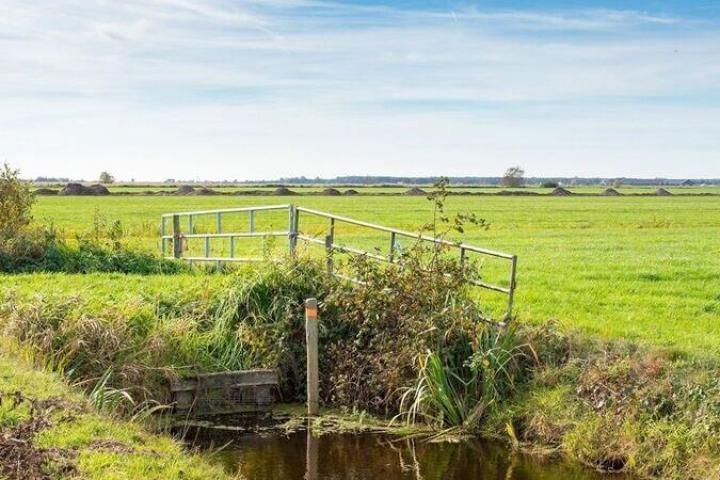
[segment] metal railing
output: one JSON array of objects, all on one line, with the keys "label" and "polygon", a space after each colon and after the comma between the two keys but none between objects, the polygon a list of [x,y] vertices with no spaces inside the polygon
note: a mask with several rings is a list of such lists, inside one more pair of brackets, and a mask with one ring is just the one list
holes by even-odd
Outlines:
[{"label": "metal railing", "polygon": [[[266,256],[236,256],[236,238],[260,237],[264,241],[271,237],[286,237],[289,254],[296,255],[298,240],[325,247],[327,268],[330,273],[337,274],[334,265],[334,252],[362,255],[374,260],[391,263],[397,261],[401,250],[400,243],[401,238],[443,246],[449,251],[456,251],[461,264],[465,264],[471,254],[499,259],[509,262],[507,287],[469,278],[465,281],[471,285],[507,295],[506,318],[511,318],[516,287],[517,256],[471,245],[379,225],[290,204],[280,205],[168,213],[161,216],[161,248],[164,257],[185,260],[191,262],[215,262],[219,267],[225,262],[257,262],[265,260]],[[352,225],[388,234],[387,253],[372,252],[337,243],[337,227],[341,224]],[[287,210],[287,229],[260,231],[256,230],[257,217],[262,213]],[[227,216],[247,215],[247,228],[242,231],[225,231],[223,227]],[[321,229],[325,234],[323,239],[303,231],[303,219],[316,219],[327,224]],[[195,233],[195,220],[208,216],[215,217],[214,232]],[[188,248],[188,240],[204,240],[204,255],[183,255]],[[213,255],[212,240],[229,240],[228,254]],[[182,224],[187,225],[187,234],[183,232]],[[167,247],[171,248],[169,256]]]}]

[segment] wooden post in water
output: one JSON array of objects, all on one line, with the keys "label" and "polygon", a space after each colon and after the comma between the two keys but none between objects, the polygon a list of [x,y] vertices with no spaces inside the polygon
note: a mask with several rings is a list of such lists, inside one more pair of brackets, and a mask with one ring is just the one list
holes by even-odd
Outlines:
[{"label": "wooden post in water", "polygon": [[314,436],[312,429],[308,428],[306,436],[306,471],[305,480],[318,480],[318,472],[319,444],[319,439]]},{"label": "wooden post in water", "polygon": [[173,257],[177,259],[181,258],[182,254],[182,238],[180,228],[180,219],[179,215],[173,215]]},{"label": "wooden post in water", "polygon": [[318,345],[318,327],[317,300],[314,298],[310,298],[305,301],[306,333],[307,369],[307,404],[308,416],[317,416],[319,412],[319,374]]}]

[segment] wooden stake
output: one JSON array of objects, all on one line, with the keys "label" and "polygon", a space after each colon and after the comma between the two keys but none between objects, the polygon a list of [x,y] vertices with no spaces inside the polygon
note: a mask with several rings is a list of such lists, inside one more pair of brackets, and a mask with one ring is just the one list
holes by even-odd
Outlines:
[{"label": "wooden stake", "polygon": [[317,416],[319,412],[319,381],[318,340],[318,327],[317,300],[314,298],[308,298],[305,303],[306,331],[307,369],[307,400],[308,416]]}]

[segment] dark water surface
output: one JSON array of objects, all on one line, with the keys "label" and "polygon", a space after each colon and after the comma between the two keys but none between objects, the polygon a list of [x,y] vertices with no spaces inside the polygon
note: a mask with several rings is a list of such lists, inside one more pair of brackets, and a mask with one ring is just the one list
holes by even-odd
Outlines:
[{"label": "dark water surface", "polygon": [[431,443],[421,440],[400,439],[379,435],[328,434],[317,437],[304,432],[287,435],[249,436],[240,438],[235,446],[217,455],[230,472],[239,472],[249,480],[406,480],[552,480],[569,479],[588,480],[609,479],[616,480],[626,477],[609,476],[575,465],[541,462],[525,455],[515,454],[500,446],[478,441],[469,441],[457,443]]}]

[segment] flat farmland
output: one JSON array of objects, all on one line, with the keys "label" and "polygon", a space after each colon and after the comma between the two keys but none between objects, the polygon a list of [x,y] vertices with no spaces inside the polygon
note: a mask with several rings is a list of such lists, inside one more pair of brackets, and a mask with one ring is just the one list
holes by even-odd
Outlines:
[{"label": "flat farmland", "polygon": [[[489,221],[490,229],[468,228],[466,234],[452,238],[489,248],[519,255],[516,313],[521,322],[542,322],[555,318],[563,326],[610,339],[621,337],[684,351],[715,356],[720,353],[720,197],[545,197],[449,196],[446,207],[450,213],[458,211],[473,212]],[[159,252],[159,220],[162,213],[181,211],[290,203],[415,232],[431,219],[431,205],[423,196],[340,196],[267,197],[240,196],[172,196],[48,197],[39,197],[33,213],[36,220],[53,224],[68,238],[92,230],[95,217],[121,221],[129,243]],[[357,227],[338,227],[337,241],[364,248],[387,248],[387,239]],[[258,222],[258,228],[286,229],[287,212],[280,212]],[[500,283],[506,280],[503,266],[488,264],[486,279]],[[29,275],[4,277],[3,283],[29,286],[41,277]],[[321,237],[326,223],[308,219],[304,225],[308,232]],[[247,219],[238,218],[230,221],[226,231],[246,229]],[[82,275],[63,280],[71,285],[86,282]],[[201,221],[195,225],[200,232],[204,227]],[[46,288],[52,284],[43,276]],[[488,304],[495,305],[496,300],[488,298]],[[250,251],[259,246],[248,245]]]}]

